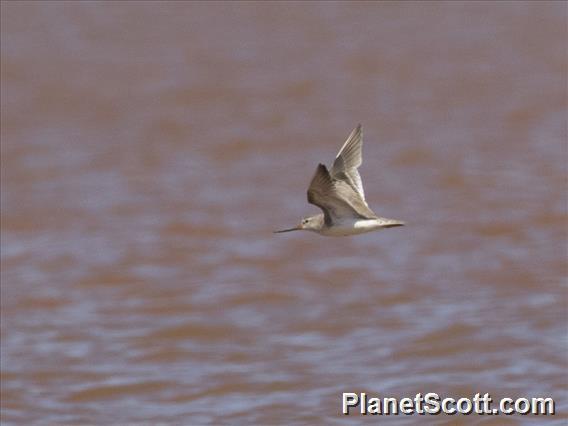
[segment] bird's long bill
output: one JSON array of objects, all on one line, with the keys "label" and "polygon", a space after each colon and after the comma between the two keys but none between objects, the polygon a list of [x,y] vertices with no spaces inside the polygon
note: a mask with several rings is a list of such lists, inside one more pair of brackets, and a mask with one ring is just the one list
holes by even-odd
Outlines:
[{"label": "bird's long bill", "polygon": [[274,231],[274,233],[281,233],[293,231],[299,230],[302,229],[298,226],[295,227],[287,229]]}]

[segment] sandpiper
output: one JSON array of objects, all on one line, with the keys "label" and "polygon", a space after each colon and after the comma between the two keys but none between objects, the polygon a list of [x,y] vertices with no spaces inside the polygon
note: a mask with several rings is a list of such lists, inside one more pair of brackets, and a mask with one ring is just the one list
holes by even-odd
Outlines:
[{"label": "sandpiper", "polygon": [[345,236],[359,234],[392,227],[403,226],[404,222],[398,220],[379,217],[371,210],[366,202],[361,178],[357,169],[362,163],[362,131],[360,123],[351,133],[336,157],[330,172],[324,164],[319,164],[309,186],[307,193],[308,202],[319,207],[323,213],[305,218],[295,227],[274,232],[279,233],[300,230],[312,231],[325,236]]}]

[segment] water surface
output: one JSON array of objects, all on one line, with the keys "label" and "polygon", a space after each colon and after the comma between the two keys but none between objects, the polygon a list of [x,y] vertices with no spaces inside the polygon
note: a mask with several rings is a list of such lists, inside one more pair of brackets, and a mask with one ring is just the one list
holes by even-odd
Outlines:
[{"label": "water surface", "polygon": [[[551,421],[567,421],[567,253],[566,4],[561,2],[445,3],[196,3],[2,2],[2,9],[1,356],[3,424],[327,424],[368,421],[416,422],[417,417],[374,419],[340,415],[342,391],[401,397],[430,392],[456,397],[488,392],[493,398],[554,396],[558,413]],[[369,204],[381,215],[406,220],[408,226],[350,238],[331,239],[308,233],[271,234],[318,210],[306,202],[305,190],[318,162],[330,163],[352,128],[363,123],[365,159],[361,171]],[[540,423],[543,417],[455,417],[426,419],[439,422]]]}]

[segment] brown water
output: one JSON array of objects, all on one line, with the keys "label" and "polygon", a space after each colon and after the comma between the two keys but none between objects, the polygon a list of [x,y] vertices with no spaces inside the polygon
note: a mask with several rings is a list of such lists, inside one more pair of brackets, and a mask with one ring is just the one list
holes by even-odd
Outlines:
[{"label": "brown water", "polygon": [[[567,205],[567,4],[562,2],[454,3],[2,3],[2,199],[2,323],[2,424],[308,424],[398,420],[415,424],[417,417],[375,419],[341,415],[341,393],[362,391],[381,396],[413,396],[420,391],[458,397],[487,392],[495,398],[549,396],[557,400],[556,422],[565,423],[568,408]],[[329,163],[355,124],[364,123],[366,159],[361,169],[370,205],[381,215],[406,220],[409,226],[355,237],[332,239],[309,233],[271,234],[273,229],[289,226],[318,209],[306,203],[305,190],[318,162]],[[544,417],[441,417],[421,419],[440,422],[541,423]]]}]

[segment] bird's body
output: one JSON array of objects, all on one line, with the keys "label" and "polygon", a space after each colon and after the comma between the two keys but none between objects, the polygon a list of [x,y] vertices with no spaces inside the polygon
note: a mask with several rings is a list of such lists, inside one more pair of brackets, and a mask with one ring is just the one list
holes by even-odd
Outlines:
[{"label": "bird's body", "polygon": [[405,223],[398,220],[379,217],[370,209],[366,202],[361,178],[357,170],[362,162],[362,136],[361,125],[358,125],[351,133],[339,152],[329,172],[324,164],[319,164],[307,192],[308,202],[321,208],[323,213],[306,218],[296,227],[276,232],[285,232],[297,230],[309,230],[325,236],[343,236],[354,235],[397,226],[401,226]]},{"label": "bird's body", "polygon": [[395,221],[394,225],[390,219],[377,218],[379,219],[370,219],[348,220],[338,223],[336,223],[332,226],[324,226],[316,232],[325,236],[343,236],[356,235],[369,232],[396,226],[400,226],[404,225],[399,221]]}]

